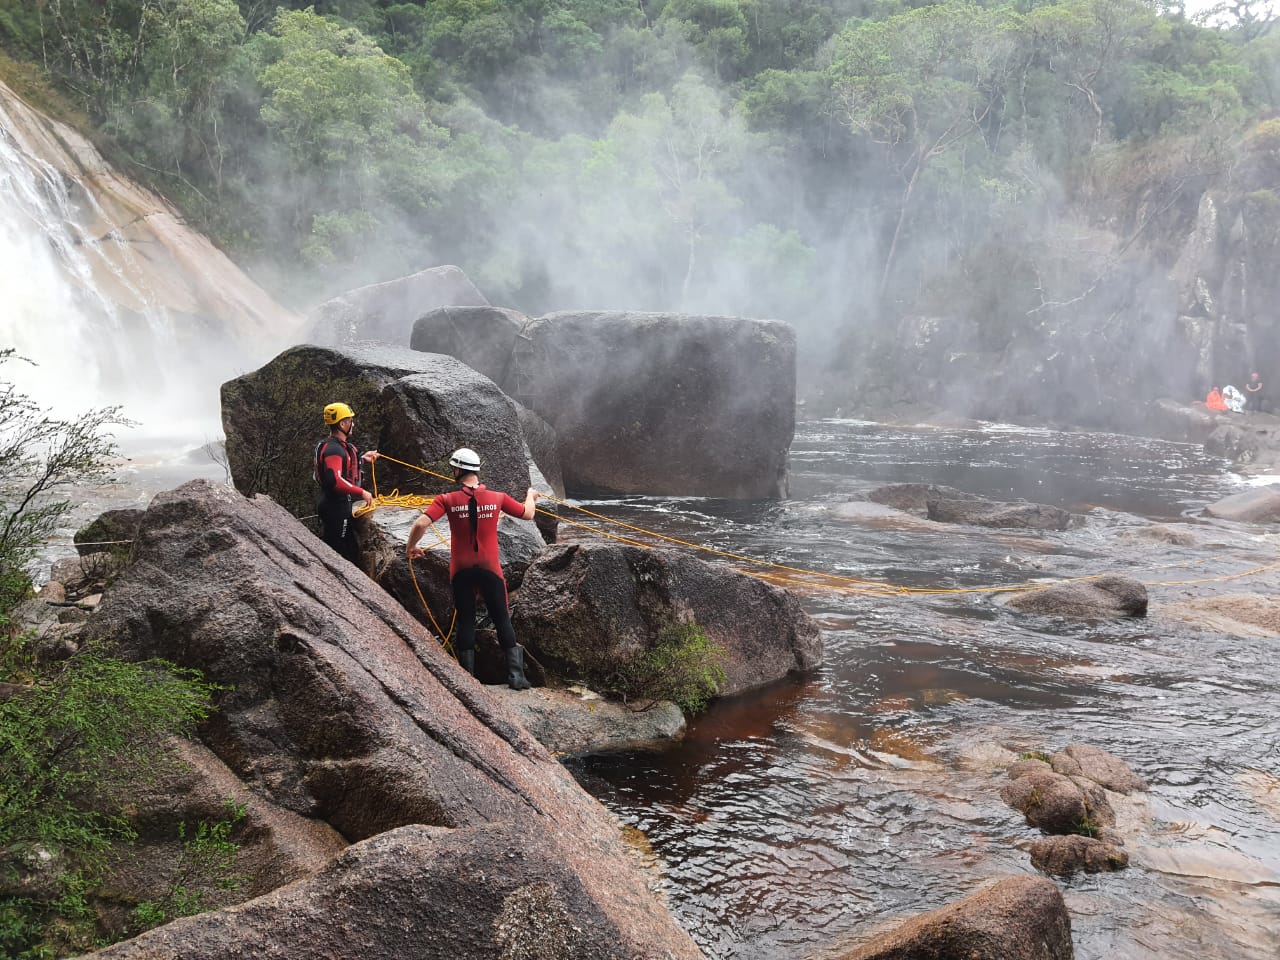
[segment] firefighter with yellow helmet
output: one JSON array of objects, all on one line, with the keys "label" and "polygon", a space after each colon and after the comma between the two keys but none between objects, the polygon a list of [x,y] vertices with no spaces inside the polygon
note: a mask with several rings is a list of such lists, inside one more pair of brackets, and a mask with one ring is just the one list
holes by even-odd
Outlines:
[{"label": "firefighter with yellow helmet", "polygon": [[350,438],[354,429],[355,413],[345,402],[335,402],[324,406],[323,417],[330,430],[329,435],[317,444],[314,454],[314,474],[322,492],[316,509],[321,520],[323,540],[354,564],[358,562],[358,544],[353,531],[352,511],[356,501],[361,500],[367,504],[372,502],[373,495],[362,487],[361,466],[380,457],[376,450],[361,454]]}]

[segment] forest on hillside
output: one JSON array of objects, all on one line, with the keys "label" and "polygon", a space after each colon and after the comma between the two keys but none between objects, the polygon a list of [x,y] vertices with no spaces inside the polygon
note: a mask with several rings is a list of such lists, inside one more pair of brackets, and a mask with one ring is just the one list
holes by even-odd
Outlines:
[{"label": "forest on hillside", "polygon": [[[1133,246],[1167,261],[1174,256],[1172,223],[1186,227],[1207,184],[1228,178],[1242,156],[1280,147],[1280,37],[1263,2],[1239,0],[1220,9],[1212,27],[1187,18],[1180,8],[1136,0],[940,0],[350,0],[306,4],[255,0],[0,0],[0,43],[13,57],[38,64],[84,114],[115,160],[159,189],[275,294],[302,307],[343,289],[443,263],[460,264],[492,301],[532,312],[579,307],[680,310],[783,318],[809,332],[808,350],[829,358],[848,348],[850,329],[865,334],[908,316],[964,315],[982,342],[1007,344],[1051,306],[1074,302]],[[1280,199],[1259,190],[1252,200],[1274,214]]]}]

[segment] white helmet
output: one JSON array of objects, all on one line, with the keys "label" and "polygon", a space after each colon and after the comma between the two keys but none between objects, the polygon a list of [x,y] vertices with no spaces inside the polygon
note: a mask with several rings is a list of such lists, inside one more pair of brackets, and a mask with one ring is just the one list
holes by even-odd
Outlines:
[{"label": "white helmet", "polygon": [[481,462],[479,456],[469,448],[459,448],[452,453],[449,460],[449,465],[456,469],[471,472],[476,472],[481,468]]}]

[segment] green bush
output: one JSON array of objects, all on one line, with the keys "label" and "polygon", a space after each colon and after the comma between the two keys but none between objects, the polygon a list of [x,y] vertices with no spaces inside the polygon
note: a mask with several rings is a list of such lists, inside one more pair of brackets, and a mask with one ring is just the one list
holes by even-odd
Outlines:
[{"label": "green bush", "polygon": [[234,872],[239,845],[232,835],[245,817],[246,806],[229,799],[224,803],[226,818],[210,823],[201,820],[192,832],[185,822],[179,825],[178,833],[182,846],[176,873],[164,896],[158,900],[141,902],[134,908],[133,917],[139,933],[177,918],[196,914],[206,909],[205,896],[210,888],[236,892],[248,879]]},{"label": "green bush", "polygon": [[[108,462],[117,450],[108,432],[112,426],[131,426],[116,406],[93,409],[72,420],[51,416],[11,382],[0,378],[0,616],[7,618],[15,606],[29,594],[31,585],[27,570],[39,546],[53,534],[72,506],[63,494],[78,484],[105,481],[109,476]],[[0,363],[25,362],[11,349],[0,349]]]},{"label": "green bush", "polygon": [[0,870],[41,875],[40,893],[0,896],[0,956],[22,958],[69,955],[94,948],[96,935],[88,899],[113,844],[136,839],[125,813],[128,791],[139,781],[155,775],[163,764],[176,761],[156,746],[166,735],[187,733],[209,714],[214,687],[190,672],[160,661],[128,663],[88,651],[60,665],[56,670],[0,704]]},{"label": "green bush", "polygon": [[723,664],[726,654],[723,647],[709,638],[697,623],[674,623],[660,632],[651,648],[630,662],[618,675],[613,685],[627,703],[641,702],[649,706],[661,700],[673,701],[690,715],[701,712],[726,682]]}]

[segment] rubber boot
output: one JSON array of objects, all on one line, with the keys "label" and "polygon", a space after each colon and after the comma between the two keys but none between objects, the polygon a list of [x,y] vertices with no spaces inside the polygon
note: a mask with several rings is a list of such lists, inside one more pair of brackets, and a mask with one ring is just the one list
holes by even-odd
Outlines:
[{"label": "rubber boot", "polygon": [[531,688],[531,684],[525,676],[524,667],[523,649],[519,645],[506,650],[506,654],[508,669],[508,687],[517,690],[523,690]]},{"label": "rubber boot", "polygon": [[457,657],[458,662],[466,672],[474,677],[475,675],[475,648],[466,650],[457,650]]}]

